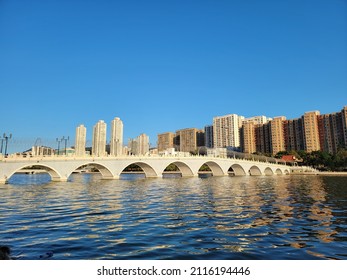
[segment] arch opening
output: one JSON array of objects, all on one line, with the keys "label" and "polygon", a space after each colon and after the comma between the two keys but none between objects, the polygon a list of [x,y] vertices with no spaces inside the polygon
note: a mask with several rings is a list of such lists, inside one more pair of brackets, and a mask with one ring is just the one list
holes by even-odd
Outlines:
[{"label": "arch opening", "polygon": [[224,173],[222,168],[216,163],[212,161],[209,161],[205,163],[199,168],[198,173],[199,175],[212,176],[224,176]]},{"label": "arch opening", "polygon": [[193,176],[193,173],[189,166],[186,164],[185,163],[176,161],[169,164],[164,170],[162,174],[163,174],[163,178],[182,177],[186,177]]},{"label": "arch opening", "polygon": [[73,174],[79,173],[81,174],[86,173],[90,174],[94,173],[100,173],[103,179],[110,179],[114,178],[114,176],[110,170],[108,168],[101,164],[93,162],[89,162],[91,163],[84,164],[76,167],[68,177],[70,177],[72,173]]},{"label": "arch opening", "polygon": [[246,174],[246,173],[242,166],[238,164],[233,164],[228,170],[228,171],[229,176],[245,176]]},{"label": "arch opening", "polygon": [[283,174],[282,170],[278,168],[277,170],[276,168],[276,174],[279,175],[283,175]]},{"label": "arch opening", "polygon": [[252,166],[249,170],[249,174],[252,176],[261,176],[262,174],[261,170],[256,166]]},{"label": "arch opening", "polygon": [[31,183],[36,184],[42,184],[46,183],[50,181],[60,181],[62,180],[62,176],[53,168],[49,166],[41,164],[36,164],[34,165],[25,165],[17,169],[9,176],[8,175],[7,181],[10,182],[13,180],[13,175],[28,175],[31,177],[26,177],[26,179],[30,179]]},{"label": "arch opening", "polygon": [[162,174],[163,178],[180,178],[182,177],[182,173],[181,171],[176,164],[172,163],[165,168]]},{"label": "arch opening", "polygon": [[124,168],[120,175],[124,179],[131,177],[134,178],[149,178],[158,177],[158,176],[155,170],[149,165],[145,163],[141,162],[137,162],[130,164]]},{"label": "arch opening", "polygon": [[264,173],[266,176],[270,176],[274,175],[274,174],[273,170],[269,167],[266,167],[268,168],[265,168]]}]

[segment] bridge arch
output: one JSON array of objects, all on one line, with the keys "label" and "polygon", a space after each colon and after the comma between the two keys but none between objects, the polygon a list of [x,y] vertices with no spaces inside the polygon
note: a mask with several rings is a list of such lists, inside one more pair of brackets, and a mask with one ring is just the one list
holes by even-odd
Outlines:
[{"label": "bridge arch", "polygon": [[281,169],[279,168],[277,168],[275,172],[276,172],[277,175],[283,175],[283,173]]},{"label": "bridge arch", "polygon": [[262,174],[261,170],[258,168],[260,167],[258,167],[254,165],[255,166],[252,166],[249,170],[249,174],[252,176],[261,176]]},{"label": "bridge arch", "polygon": [[172,162],[168,165],[167,165],[163,171],[171,164],[175,165],[180,171],[182,175],[182,177],[194,176],[194,174],[191,168],[186,163],[179,161],[175,161],[173,162]]},{"label": "bridge arch", "polygon": [[132,165],[136,165],[140,167],[143,171],[144,172],[146,177],[149,178],[154,177],[158,177],[158,175],[157,173],[152,166],[144,162],[137,161],[126,165],[122,170],[121,173],[129,166]]},{"label": "bridge arch", "polygon": [[75,171],[84,166],[88,166],[93,167],[97,169],[98,169],[101,174],[103,179],[114,178],[114,175],[109,168],[108,168],[104,165],[100,163],[96,162],[88,162],[86,163],[80,164],[76,166],[74,166],[73,170],[69,173],[67,177],[68,177]]},{"label": "bridge arch", "polygon": [[264,171],[264,173],[266,176],[270,176],[274,175],[274,174],[273,170],[269,167],[266,167]]},{"label": "bridge arch", "polygon": [[233,171],[235,176],[243,176],[247,175],[246,172],[242,166],[238,164],[234,164],[230,166],[229,170],[232,169]]},{"label": "bridge arch", "polygon": [[202,164],[200,168],[204,165],[207,165],[211,170],[213,176],[223,176],[225,175],[223,171],[223,170],[220,165],[213,161],[209,161]]},{"label": "bridge arch", "polygon": [[42,169],[46,171],[50,176],[52,181],[61,181],[63,178],[59,172],[54,168],[48,165],[39,163],[34,164],[30,163],[32,164],[26,164],[14,170],[6,179],[7,181],[17,172],[23,169],[34,167],[37,167],[38,169]]}]

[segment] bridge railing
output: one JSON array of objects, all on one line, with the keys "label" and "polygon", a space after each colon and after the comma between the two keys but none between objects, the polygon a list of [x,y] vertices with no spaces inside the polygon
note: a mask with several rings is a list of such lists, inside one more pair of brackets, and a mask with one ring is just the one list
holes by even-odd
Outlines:
[{"label": "bridge railing", "polygon": [[93,160],[100,159],[109,159],[113,158],[124,159],[136,158],[140,159],[151,158],[196,158],[198,157],[207,159],[220,158],[241,160],[246,161],[261,162],[273,164],[281,164],[285,165],[288,164],[284,161],[279,159],[269,157],[250,154],[246,154],[238,152],[232,151],[228,151],[227,155],[190,155],[186,153],[181,153],[166,155],[151,154],[143,155],[131,155],[113,156],[107,155],[99,157],[92,155],[87,155],[80,157],[73,155],[75,154],[61,155],[47,155],[35,156],[19,154],[13,154],[6,156],[0,154],[0,161],[4,161],[27,160],[32,161],[45,159],[56,160],[66,159],[67,160],[76,160],[89,159]]}]

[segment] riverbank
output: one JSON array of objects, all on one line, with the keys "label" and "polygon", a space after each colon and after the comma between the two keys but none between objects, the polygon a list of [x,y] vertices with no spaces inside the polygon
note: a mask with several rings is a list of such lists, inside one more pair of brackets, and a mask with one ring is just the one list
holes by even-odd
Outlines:
[{"label": "riverbank", "polygon": [[347,172],[335,172],[323,171],[325,172],[321,172],[317,173],[317,175],[326,176],[347,176]]}]

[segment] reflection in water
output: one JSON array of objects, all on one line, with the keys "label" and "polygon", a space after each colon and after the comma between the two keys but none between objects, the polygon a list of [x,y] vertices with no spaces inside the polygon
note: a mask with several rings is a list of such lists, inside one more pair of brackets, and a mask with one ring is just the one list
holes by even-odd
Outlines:
[{"label": "reflection in water", "polygon": [[124,174],[121,180],[102,180],[99,174],[73,174],[68,182],[48,182],[45,174],[29,175],[14,175],[9,185],[0,186],[0,222],[2,229],[0,236],[0,243],[10,245],[14,251],[23,251],[22,259],[35,259],[45,251],[52,250],[56,259],[309,259],[322,258],[347,259],[346,211],[347,207],[346,177],[332,179],[316,176],[277,176],[185,178],[145,179],[140,175]]}]

